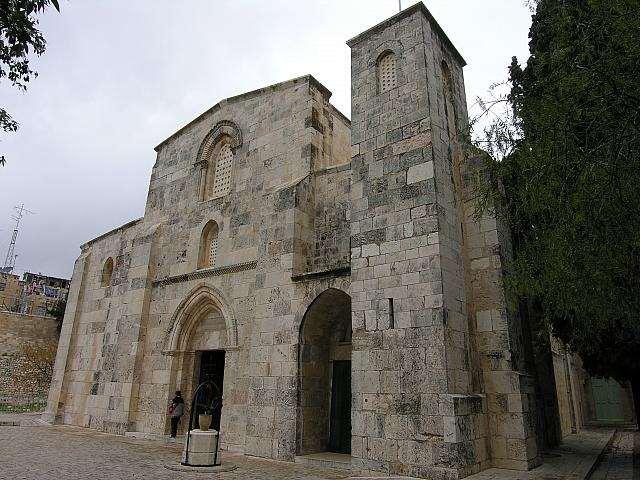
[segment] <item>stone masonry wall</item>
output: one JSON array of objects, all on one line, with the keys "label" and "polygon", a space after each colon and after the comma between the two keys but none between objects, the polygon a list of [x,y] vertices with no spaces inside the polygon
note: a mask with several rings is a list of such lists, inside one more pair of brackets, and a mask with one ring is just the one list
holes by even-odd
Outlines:
[{"label": "stone masonry wall", "polygon": [[[13,388],[14,374],[20,367],[20,362],[21,346],[40,343],[58,343],[58,322],[55,318],[22,314],[5,311],[0,311],[0,401],[29,400],[22,398],[22,395],[17,395]],[[49,385],[42,385],[41,396],[46,396]]]},{"label": "stone masonry wall", "polygon": [[[483,422],[468,414],[478,408],[457,410],[450,393],[469,388],[457,386],[458,371],[464,368],[466,338],[453,333],[461,326],[459,301],[461,286],[456,284],[456,268],[442,264],[454,257],[449,232],[440,223],[453,188],[443,171],[441,151],[433,146],[433,135],[440,135],[437,112],[431,102],[429,92],[436,87],[434,60],[425,36],[424,12],[419,8],[411,8],[349,42],[352,50],[352,140],[354,150],[352,196],[352,293],[354,382],[353,453],[361,470],[378,470],[415,476],[457,477],[459,471],[479,462],[474,449],[474,423],[481,427]],[[396,56],[398,86],[387,92],[379,93],[377,82],[377,59],[388,50]],[[450,309],[452,326],[448,327]]]},{"label": "stone masonry wall", "polygon": [[[422,3],[415,5],[352,40],[352,138],[354,151],[352,197],[352,258],[355,384],[354,449],[363,469],[380,470],[420,476],[456,477],[468,475],[493,464],[526,470],[538,458],[531,432],[527,386],[517,361],[511,362],[511,353],[517,358],[522,336],[517,317],[507,316],[499,262],[490,249],[508,241],[495,223],[487,229],[469,215],[472,199],[465,193],[463,140],[468,128],[462,69],[465,63]],[[377,59],[391,51],[396,57],[397,88],[380,93],[377,82]],[[487,335],[485,318],[493,308],[497,322]],[[499,348],[503,363],[490,364],[495,349]],[[403,392],[397,400],[392,392]],[[411,382],[405,377],[411,371]]]},{"label": "stone masonry wall", "polygon": [[519,315],[506,298],[503,281],[504,269],[511,259],[511,244],[507,228],[495,213],[485,212],[477,218],[476,189],[478,182],[486,181],[484,165],[481,158],[471,157],[463,164],[461,170],[464,241],[463,249],[469,301],[467,307],[476,356],[475,362],[480,374],[479,384],[487,399],[487,434],[489,454],[493,465],[506,468],[527,469],[539,463],[538,447],[535,435],[535,393],[531,387],[533,380],[525,362],[524,345],[525,340]]}]

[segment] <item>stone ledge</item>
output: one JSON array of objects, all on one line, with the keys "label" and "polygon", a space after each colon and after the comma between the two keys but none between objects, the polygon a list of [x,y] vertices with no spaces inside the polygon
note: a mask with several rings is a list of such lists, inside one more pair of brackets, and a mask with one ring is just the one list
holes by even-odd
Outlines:
[{"label": "stone ledge", "polygon": [[294,463],[301,464],[309,467],[324,468],[338,470],[351,471],[351,462],[352,458],[351,455],[328,452],[321,452],[319,453],[315,453],[303,455],[298,455],[294,457]]},{"label": "stone ledge", "polygon": [[292,275],[291,278],[293,282],[323,277],[332,276],[339,277],[343,276],[347,276],[351,274],[351,266],[345,266],[326,270],[305,273]]},{"label": "stone ledge", "polygon": [[231,265],[214,268],[196,270],[190,273],[177,275],[158,280],[153,281],[152,284],[154,287],[167,285],[209,277],[223,275],[229,273],[237,273],[242,271],[255,269],[257,265],[257,260]]}]

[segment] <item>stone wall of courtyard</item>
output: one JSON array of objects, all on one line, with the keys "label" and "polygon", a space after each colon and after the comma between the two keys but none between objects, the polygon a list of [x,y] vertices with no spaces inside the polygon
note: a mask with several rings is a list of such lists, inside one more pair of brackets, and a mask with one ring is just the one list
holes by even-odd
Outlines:
[{"label": "stone wall of courtyard", "polygon": [[32,394],[26,395],[16,390],[16,373],[24,367],[23,362],[21,348],[26,345],[43,344],[55,344],[58,340],[58,321],[51,317],[36,316],[4,311],[0,311],[0,403],[22,403],[26,401],[39,400],[45,399],[50,385],[42,385]]}]

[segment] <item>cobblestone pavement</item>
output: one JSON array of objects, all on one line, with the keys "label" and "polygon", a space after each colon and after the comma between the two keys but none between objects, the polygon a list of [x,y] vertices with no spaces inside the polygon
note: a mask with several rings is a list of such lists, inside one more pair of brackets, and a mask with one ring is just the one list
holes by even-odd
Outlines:
[{"label": "cobblestone pavement", "polygon": [[0,426],[22,425],[25,426],[37,426],[43,424],[40,419],[41,413],[2,413],[0,416]]},{"label": "cobblestone pavement", "polygon": [[[255,480],[300,480],[349,479],[347,472],[316,468],[285,462],[279,462],[238,455],[223,456],[223,460],[233,462],[238,468],[234,471],[215,474],[182,473],[165,469],[168,464],[177,465],[182,446],[106,434],[87,429],[67,426],[51,426],[40,424],[36,416],[20,415],[14,416],[0,415],[0,480],[69,480],[94,478],[100,480],[132,479],[177,480],[184,479]],[[529,472],[521,472],[491,469],[468,478],[472,480],[573,480],[584,479],[594,460],[611,436],[611,431],[593,431],[569,438],[556,454],[546,457],[543,466]],[[640,441],[640,434],[629,431],[620,431],[616,435],[590,480],[640,480],[637,463]],[[634,439],[636,452],[636,470],[634,478]],[[9,425],[15,420],[20,426]]]},{"label": "cobblestone pavement", "polygon": [[612,442],[606,451],[601,461],[590,478],[590,480],[636,480],[640,479],[640,433],[634,431],[626,430],[617,432]]},{"label": "cobblestone pavement", "polygon": [[193,480],[208,479],[240,480],[267,479],[289,480],[296,479],[310,480],[347,478],[347,474],[342,472],[306,467],[297,464],[264,460],[242,456],[223,457],[239,466],[235,471],[218,474],[198,474],[175,472],[165,468],[166,464],[177,463],[180,456],[180,446],[162,445],[153,442],[105,434],[86,429],[64,426],[27,426],[0,426],[0,480],[70,480],[91,478],[100,480],[141,479],[168,480],[189,479]]},{"label": "cobblestone pavement", "polygon": [[614,433],[613,429],[595,429],[593,430],[584,430],[577,434],[568,435],[558,448],[544,454],[542,465],[532,470],[526,472],[492,468],[466,478],[471,480],[585,480],[592,468]]}]

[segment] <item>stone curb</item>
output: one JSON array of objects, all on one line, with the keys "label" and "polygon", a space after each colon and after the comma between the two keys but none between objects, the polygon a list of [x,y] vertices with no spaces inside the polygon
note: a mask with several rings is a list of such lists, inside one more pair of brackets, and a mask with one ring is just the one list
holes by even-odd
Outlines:
[{"label": "stone curb", "polygon": [[239,467],[236,465],[231,463],[227,463],[217,466],[209,467],[187,466],[177,463],[179,464],[168,464],[164,465],[164,468],[172,471],[190,473],[219,473],[232,471],[237,469]]},{"label": "stone curb", "polygon": [[600,465],[610,450],[615,440],[618,430],[614,429],[611,434],[610,438],[604,445],[600,452],[595,458],[590,468],[584,477],[584,480],[589,480]]}]

